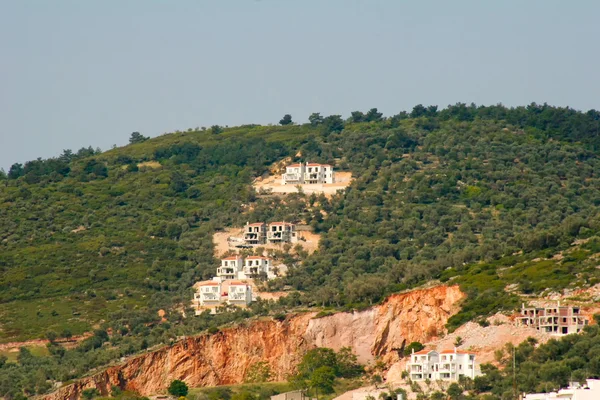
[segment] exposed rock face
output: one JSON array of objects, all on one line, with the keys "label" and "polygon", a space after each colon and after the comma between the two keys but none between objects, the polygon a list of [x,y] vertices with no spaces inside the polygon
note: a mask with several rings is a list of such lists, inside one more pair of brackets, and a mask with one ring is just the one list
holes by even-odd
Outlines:
[{"label": "exposed rock face", "polygon": [[390,357],[405,345],[413,341],[429,341],[443,331],[448,318],[458,310],[458,303],[464,296],[457,287],[440,286],[391,296],[385,303],[361,312],[345,313],[314,319],[315,313],[307,313],[293,316],[282,322],[271,320],[257,320],[235,327],[225,329],[214,335],[203,335],[182,340],[171,346],[131,358],[122,364],[76,382],[44,397],[45,400],[77,400],[84,389],[96,387],[102,394],[107,394],[113,385],[145,395],[150,395],[164,391],[173,379],[181,379],[191,386],[209,386],[242,383],[249,367],[260,360],[269,363],[275,379],[282,380],[292,372],[306,350],[316,347],[329,347],[337,350],[342,347],[351,347],[362,362],[369,362],[376,356]]}]

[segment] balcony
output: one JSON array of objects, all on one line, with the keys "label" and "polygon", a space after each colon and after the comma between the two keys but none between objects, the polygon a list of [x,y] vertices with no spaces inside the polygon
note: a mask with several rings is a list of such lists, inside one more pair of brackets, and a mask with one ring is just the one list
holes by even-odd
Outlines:
[{"label": "balcony", "polygon": [[287,173],[283,175],[285,181],[300,181],[301,179],[301,174],[297,173]]}]

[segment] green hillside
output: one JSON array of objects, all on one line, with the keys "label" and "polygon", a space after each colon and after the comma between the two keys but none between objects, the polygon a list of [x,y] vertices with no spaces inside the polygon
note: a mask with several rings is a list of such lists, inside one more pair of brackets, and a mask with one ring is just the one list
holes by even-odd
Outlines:
[{"label": "green hillside", "polygon": [[[47,375],[29,383],[29,392],[44,392],[46,379],[68,380],[128,353],[236,319],[283,312],[295,306],[363,307],[382,300],[386,295],[436,279],[459,283],[469,295],[462,312],[450,321],[449,329],[502,309],[511,310],[519,301],[503,287],[513,283],[524,294],[597,284],[600,275],[591,257],[598,252],[600,220],[600,114],[534,104],[513,109],[459,104],[443,109],[419,106],[385,119],[375,108],[365,113],[354,111],[350,117],[311,115],[311,124],[200,129],[165,135],[101,153],[90,149],[64,153],[56,158],[15,165],[0,179],[0,306],[0,342],[42,337],[49,332],[79,334],[96,328],[97,332],[79,351],[67,351],[58,368],[56,354],[43,361]],[[194,281],[207,278],[214,272],[212,234],[217,230],[255,220],[304,220],[323,236],[318,251],[311,255],[287,255],[288,277],[268,283],[275,291],[288,284],[299,291],[276,305],[256,304],[248,311],[184,321],[172,308],[191,297],[190,288]],[[312,195],[262,196],[254,192],[250,183],[283,157],[295,157],[300,150],[303,160],[331,163],[340,171],[351,171],[355,180],[346,191],[330,198]],[[155,326],[157,309],[170,311],[168,326]],[[576,238],[590,239],[585,246],[569,249]],[[110,346],[101,347],[109,327],[113,333]],[[547,258],[559,250],[568,255],[561,260]]]}]

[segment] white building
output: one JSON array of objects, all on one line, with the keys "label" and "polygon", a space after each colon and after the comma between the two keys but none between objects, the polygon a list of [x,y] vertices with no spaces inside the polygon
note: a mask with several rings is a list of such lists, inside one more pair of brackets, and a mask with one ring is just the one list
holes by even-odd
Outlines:
[{"label": "white building", "polygon": [[596,400],[600,399],[600,380],[594,379],[588,379],[585,385],[572,384],[567,388],[561,389],[557,392],[530,394],[525,395],[524,400]]},{"label": "white building", "polygon": [[330,184],[335,182],[335,174],[332,166],[328,164],[310,163],[304,164],[299,163],[286,166],[286,171],[282,176],[282,185],[315,184]]},{"label": "white building", "polygon": [[272,271],[271,259],[261,256],[250,256],[245,258],[244,262],[243,273],[245,276],[245,278],[254,278],[258,277],[262,275],[268,278],[273,276]]},{"label": "white building", "polygon": [[283,222],[273,222],[268,224],[267,231],[267,243],[271,244],[292,243],[296,243],[298,240],[298,236],[294,224]]},{"label": "white building", "polygon": [[440,352],[432,350],[424,350],[411,354],[410,360],[407,364],[407,370],[411,379],[417,381],[428,379],[435,380],[458,381],[459,377],[462,376],[473,378],[481,374],[475,362],[475,353],[460,351],[456,349],[450,350],[444,350]]},{"label": "white building", "polygon": [[242,305],[249,305],[252,301],[252,290],[251,286],[244,282],[240,281],[230,281],[228,288],[228,295],[227,300],[228,304],[241,306]]},{"label": "white building", "polygon": [[243,273],[243,268],[244,260],[241,256],[237,255],[224,258],[221,261],[221,266],[217,270],[217,277],[223,280],[239,279],[240,273]]},{"label": "white building", "polygon": [[217,306],[221,304],[221,282],[213,280],[209,281],[200,282],[195,285],[196,291],[194,295],[193,306],[200,306],[204,307]]}]

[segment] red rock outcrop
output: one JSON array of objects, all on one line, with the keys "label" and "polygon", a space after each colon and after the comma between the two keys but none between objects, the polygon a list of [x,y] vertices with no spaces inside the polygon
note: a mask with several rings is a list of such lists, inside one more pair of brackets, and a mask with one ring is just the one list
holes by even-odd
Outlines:
[{"label": "red rock outcrop", "polygon": [[406,344],[415,341],[425,342],[434,338],[443,331],[448,318],[458,310],[458,303],[464,296],[457,286],[439,286],[391,296],[382,304],[360,312],[336,314],[321,318],[314,318],[316,313],[305,313],[292,316],[282,322],[269,319],[251,321],[234,327],[224,329],[216,334],[191,337],[164,348],[131,358],[119,365],[110,367],[101,372],[59,389],[54,393],[44,396],[44,400],[77,400],[85,388],[96,388],[103,394],[107,394],[113,385],[145,395],[163,392],[173,379],[182,379],[191,386],[209,386],[239,383],[243,381],[249,367],[260,360],[268,362],[276,380],[282,380],[292,373],[304,352],[315,347],[329,347],[337,350],[342,347],[351,347],[362,362],[369,362],[376,356],[392,355]]}]

